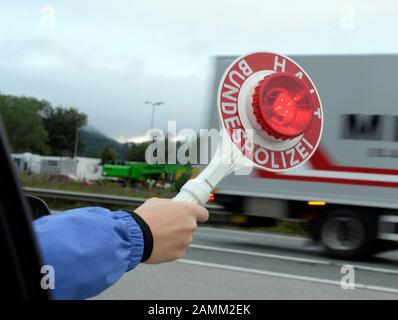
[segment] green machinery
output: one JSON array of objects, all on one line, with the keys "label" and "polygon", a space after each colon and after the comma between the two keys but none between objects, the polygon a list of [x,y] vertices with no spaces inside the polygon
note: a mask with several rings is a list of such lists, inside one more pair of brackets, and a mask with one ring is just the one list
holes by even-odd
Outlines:
[{"label": "green machinery", "polygon": [[102,170],[102,176],[110,178],[116,178],[130,182],[143,182],[149,179],[170,183],[171,187],[176,190],[178,183],[181,179],[186,180],[192,176],[193,168],[187,165],[171,164],[159,164],[137,163],[129,163],[124,165],[103,165]]}]

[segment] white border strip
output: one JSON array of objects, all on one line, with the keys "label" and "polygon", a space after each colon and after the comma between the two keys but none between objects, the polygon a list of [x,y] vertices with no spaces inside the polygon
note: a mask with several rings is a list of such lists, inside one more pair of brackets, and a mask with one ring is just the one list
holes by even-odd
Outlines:
[{"label": "white border strip", "polygon": [[278,174],[283,175],[301,177],[327,178],[350,179],[361,181],[362,180],[372,181],[389,182],[398,182],[398,175],[390,174],[367,173],[357,172],[330,171],[326,170],[306,169],[298,169],[293,172],[287,171],[289,172],[282,172]]}]

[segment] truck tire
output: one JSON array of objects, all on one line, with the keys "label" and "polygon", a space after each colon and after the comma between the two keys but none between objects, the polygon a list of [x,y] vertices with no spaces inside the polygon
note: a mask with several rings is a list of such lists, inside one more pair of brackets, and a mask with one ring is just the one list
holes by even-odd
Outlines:
[{"label": "truck tire", "polygon": [[377,227],[377,216],[365,210],[359,214],[351,208],[338,208],[327,212],[318,223],[320,240],[327,250],[329,256],[342,259],[358,259],[367,257],[375,253],[375,231]]}]

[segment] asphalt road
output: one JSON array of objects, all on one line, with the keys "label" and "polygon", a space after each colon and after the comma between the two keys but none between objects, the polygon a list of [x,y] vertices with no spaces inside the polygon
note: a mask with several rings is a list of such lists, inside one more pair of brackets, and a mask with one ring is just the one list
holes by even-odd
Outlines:
[{"label": "asphalt road", "polygon": [[[300,299],[398,299],[398,251],[383,253],[366,262],[354,262],[330,259],[326,257],[321,247],[314,245],[310,239],[304,238],[212,228],[201,227],[194,236],[194,240],[185,257],[177,262],[155,265],[140,265],[133,271],[125,275],[111,288],[94,299]],[[352,265],[355,276],[355,289],[342,289],[340,281],[345,274],[341,270],[344,265]]]}]

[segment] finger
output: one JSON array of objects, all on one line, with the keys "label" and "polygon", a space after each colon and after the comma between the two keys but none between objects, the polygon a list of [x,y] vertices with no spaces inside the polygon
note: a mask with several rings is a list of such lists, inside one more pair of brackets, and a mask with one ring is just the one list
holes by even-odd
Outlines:
[{"label": "finger", "polygon": [[202,206],[198,205],[192,205],[194,209],[194,213],[196,216],[196,220],[199,222],[205,222],[207,221],[209,217],[209,213],[207,209]]}]

